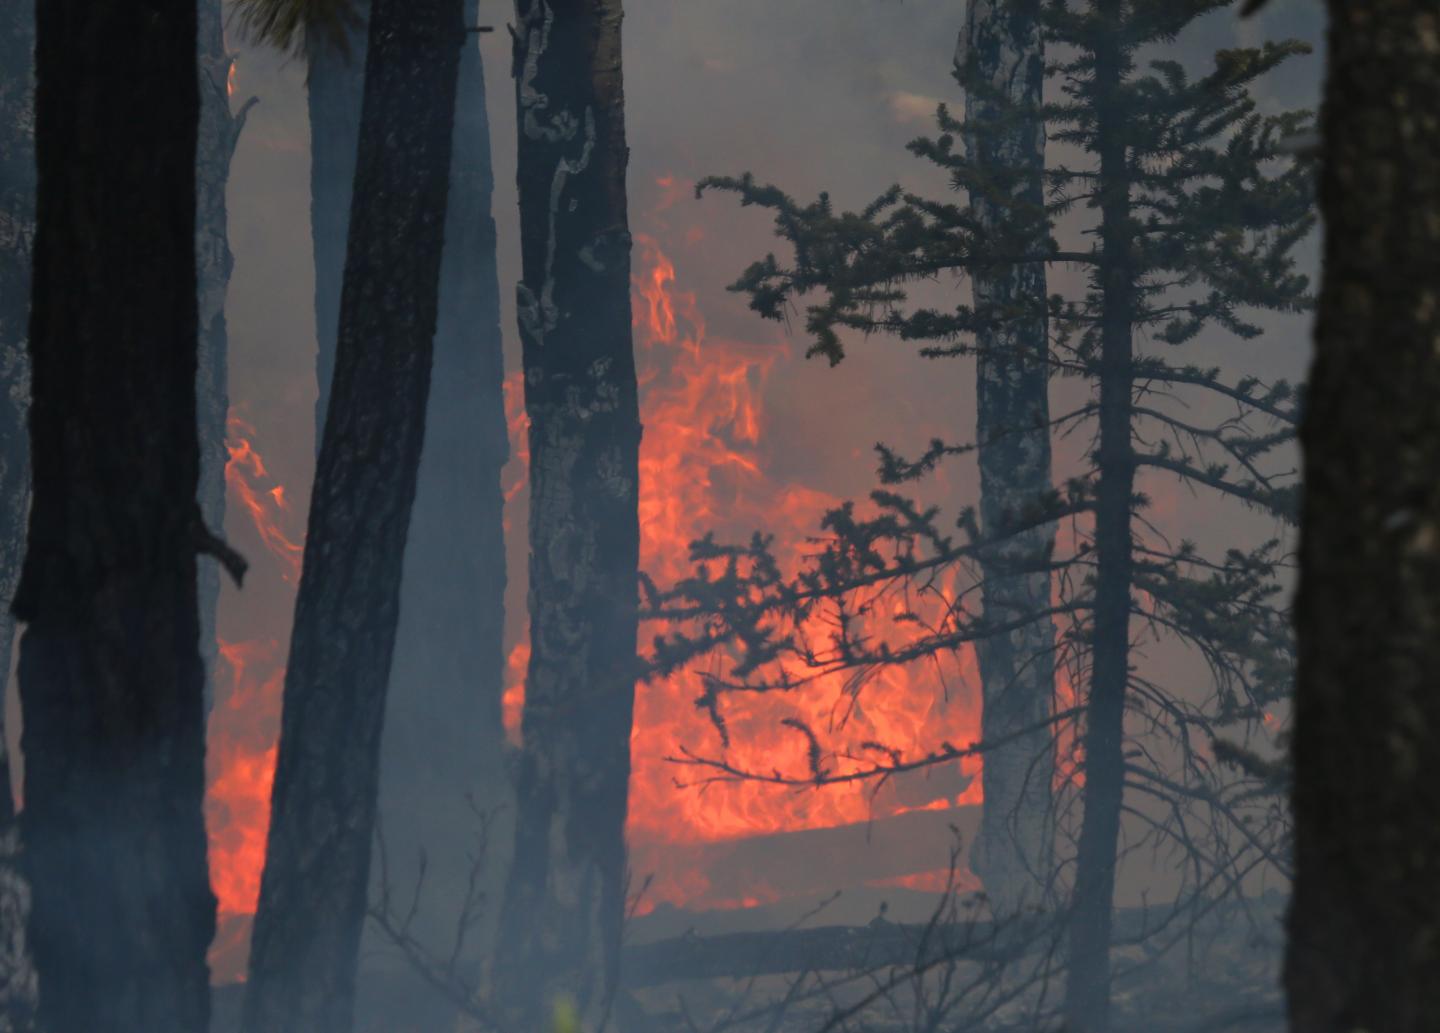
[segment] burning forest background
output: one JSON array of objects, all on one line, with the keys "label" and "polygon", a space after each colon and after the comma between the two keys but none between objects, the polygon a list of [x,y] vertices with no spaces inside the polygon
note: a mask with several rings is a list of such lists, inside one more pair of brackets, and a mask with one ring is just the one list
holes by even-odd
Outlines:
[{"label": "burning forest background", "polygon": [[[671,585],[691,573],[690,544],[708,534],[736,543],[767,532],[782,568],[793,571],[818,553],[821,517],[847,500],[864,500],[877,483],[877,442],[917,456],[934,440],[968,438],[976,425],[973,358],[926,359],[912,344],[881,333],[850,341],[843,364],[807,359],[804,321],[762,321],[730,286],[752,261],[785,245],[774,238],[773,212],[697,186],[706,176],[752,174],[806,199],[827,191],[837,209],[859,209],[892,183],[938,198],[950,193],[944,174],[905,151],[914,137],[933,134],[936,106],[961,103],[951,72],[964,6],[944,0],[631,0],[626,4],[624,50],[634,340],[640,395],[640,568],[659,586]],[[723,728],[697,703],[712,661],[639,683],[636,693],[627,833],[631,879],[627,944],[808,925],[865,927],[874,920],[924,924],[951,893],[967,899],[982,888],[963,852],[979,827],[981,756],[969,756],[884,779],[805,787],[708,778],[709,769],[679,762],[722,755],[738,769],[806,776],[817,732],[852,768],[871,743],[908,759],[980,740],[981,688],[972,644],[945,655],[877,671],[858,693],[849,673],[828,673],[798,692],[751,694],[727,704]],[[230,27],[232,104],[258,98],[238,139],[228,184],[229,241],[235,260],[226,309],[230,337],[224,538],[252,562],[243,590],[226,580],[220,594],[213,708],[209,714],[205,813],[219,928],[209,958],[217,985],[243,981],[265,853],[284,673],[316,460],[316,354],[305,60],[249,42]],[[509,460],[502,473],[506,562],[503,723],[510,744],[518,741],[527,660],[527,443],[513,287],[520,277],[515,165],[516,135],[509,43],[503,30],[480,38],[488,106]],[[1317,48],[1255,83],[1262,112],[1316,107],[1323,64],[1321,12],[1304,0],[1276,0],[1250,20],[1223,6],[1189,27],[1165,56],[1201,66],[1221,49],[1295,37]],[[1238,507],[1149,469],[1136,487],[1149,498],[1148,519],[1169,539],[1224,550],[1291,534],[1272,514]],[[1200,340],[1215,364],[1267,383],[1303,380],[1310,316],[1261,313],[1259,342],[1208,330]],[[1115,906],[1134,913],[1178,891],[1188,861],[1174,850],[1127,853],[1118,877]],[[439,871],[455,857],[502,865],[505,820],[476,812],[474,823],[455,821],[450,839],[422,844]],[[1137,631],[1140,668],[1162,670],[1181,690],[1203,695],[1209,674],[1203,656]],[[977,500],[974,455],[947,462],[917,490],[924,501],[956,514]],[[1270,901],[1249,937],[1274,945],[1283,875],[1263,863],[1240,878],[1254,899]],[[1056,433],[1055,483],[1078,472],[1089,440]],[[911,292],[915,302],[953,305],[966,284],[943,274]],[[1290,717],[1278,702],[1249,749],[1271,757]],[[1059,264],[1049,272],[1052,294],[1083,295],[1084,269]],[[1061,736],[1057,779],[1077,778],[1078,744]],[[10,754],[21,763],[19,711],[8,694]],[[367,931],[362,965],[384,966],[381,938]],[[1074,402],[1086,388],[1057,377],[1053,396]],[[511,12],[486,0],[479,21],[501,25]],[[1063,668],[1057,686],[1059,709],[1077,702]],[[1315,272],[1315,241],[1300,243],[1301,271]],[[692,988],[700,1009],[725,994]],[[1139,819],[1125,819],[1125,836],[1144,836]],[[487,819],[497,822],[485,847],[476,846]],[[642,622],[642,647],[658,631]]]}]

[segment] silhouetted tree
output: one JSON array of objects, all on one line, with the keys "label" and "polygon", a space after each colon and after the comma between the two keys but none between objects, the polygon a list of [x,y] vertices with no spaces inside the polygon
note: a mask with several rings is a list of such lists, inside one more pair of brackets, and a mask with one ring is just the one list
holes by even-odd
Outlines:
[{"label": "silhouetted tree", "polygon": [[34,92],[33,87],[34,5],[13,3],[0,12],[0,443],[0,596],[0,678],[5,686],[0,695],[0,1029],[8,1033],[28,1028],[34,1004],[35,982],[25,938],[30,894],[19,872],[19,841],[4,715],[15,630],[11,606],[20,573],[30,497],[29,444],[26,422],[29,394],[28,320],[30,307],[31,255],[35,218]]},{"label": "silhouetted tree", "polygon": [[21,818],[24,866],[34,892],[29,937],[40,982],[39,1023],[53,1033],[204,1033],[210,1016],[206,951],[214,930],[215,902],[208,883],[203,815],[203,667],[198,650],[197,549],[225,552],[202,522],[196,498],[199,468],[196,422],[197,310],[195,243],[198,100],[196,5],[152,0],[108,4],[57,0],[37,5],[35,125],[38,175],[31,318],[33,498],[25,563],[13,610],[27,625],[21,644],[20,679],[26,758],[26,804]]},{"label": "silhouetted tree", "polygon": [[517,831],[491,984],[506,1027],[545,1029],[560,997],[579,1007],[585,1029],[599,1029],[616,986],[625,888],[625,829],[636,658],[639,415],[631,330],[630,269],[619,0],[517,0],[514,26],[522,276],[517,293],[530,447],[530,646],[517,781]]},{"label": "silhouetted tree", "polygon": [[371,9],[364,91],[332,393],[321,441],[286,681],[266,862],[254,929],[243,1021],[247,1033],[348,1033],[352,1020],[359,939],[365,916],[379,775],[380,740],[399,609],[402,563],[421,454],[435,334],[460,50],[466,39],[462,0],[376,0]]},{"label": "silhouetted tree", "polygon": [[[997,183],[1025,181],[1025,165],[1004,176],[955,147],[976,130],[939,109],[940,136],[910,145],[972,194],[967,207],[891,190],[860,213],[835,213],[827,196],[805,207],[747,177],[706,182],[776,211],[777,233],[795,249],[792,267],[769,257],[751,266],[737,284],[763,317],[782,318],[791,300],[816,292],[804,315],[815,353],[841,358],[841,331],[886,332],[923,343],[928,356],[986,353],[985,331],[1018,315],[983,298],[950,312],[905,308],[907,283],[937,274],[1046,263],[1073,263],[1089,271],[1085,295],[1049,301],[1051,369],[1089,382],[1092,398],[1049,422],[1053,429],[1090,428],[1095,437],[1084,468],[1059,490],[1010,503],[1006,519],[980,527],[970,511],[960,514],[958,540],[932,510],[888,488],[871,496],[879,514],[862,520],[848,505],[825,518],[828,546],[793,579],[780,574],[764,537],[741,549],[697,542],[698,576],[656,600],[656,614],[701,621],[701,630],[658,639],[655,660],[665,670],[718,647],[740,651],[730,684],[713,680],[701,704],[715,711],[722,691],[795,688],[809,670],[863,670],[989,641],[1051,617],[1066,621],[1058,657],[1026,657],[1030,663],[1064,662],[1083,701],[1083,812],[1074,864],[1066,1020],[1073,1031],[1102,1030],[1108,1022],[1110,921],[1124,791],[1154,799],[1168,816],[1146,818],[1154,835],[1193,854],[1195,893],[1235,886],[1254,863],[1287,864],[1276,839],[1256,837],[1236,812],[1254,804],[1253,787],[1219,784],[1211,740],[1229,723],[1253,724],[1288,691],[1289,641],[1278,581],[1286,555],[1276,542],[1214,558],[1150,529],[1137,471],[1161,472],[1288,519],[1295,489],[1278,450],[1293,440],[1292,389],[1177,362],[1163,353],[1190,346],[1208,325],[1253,339],[1261,330],[1241,317],[1244,307],[1296,312],[1308,299],[1290,253],[1313,225],[1308,173],[1285,162],[1278,141],[1303,127],[1304,114],[1260,115],[1249,84],[1303,47],[1295,42],[1220,52],[1210,73],[1195,80],[1173,59],[1136,66],[1142,48],[1171,41],[1197,17],[1227,5],[1221,0],[1051,0],[1041,12],[1046,44],[1066,56],[1050,70],[1060,98],[1042,107],[1051,140],[1079,151],[1084,163],[1050,162],[1043,211],[1014,206],[1002,226],[982,224],[973,199],[995,197]],[[1060,518],[1070,520],[1076,547],[1066,556],[1019,549],[1008,570],[1053,576],[1064,598],[1027,614],[971,613],[968,585],[946,594],[938,577]],[[1198,653],[1211,671],[1214,697],[1200,707],[1136,670],[1135,634],[1173,635]],[[691,756],[716,777],[811,783],[889,775],[1007,746],[1004,738],[973,748],[942,747],[916,762],[885,754],[884,743],[852,746],[882,759],[831,772],[815,752],[810,779],[778,778]],[[883,479],[898,485],[975,446],[936,442],[914,462],[882,448]],[[1082,204],[1093,213],[1088,250],[1065,250],[1039,228]],[[1217,837],[1199,854],[1189,826],[1189,809],[1202,809]],[[938,618],[916,621],[905,590],[938,598]],[[893,598],[906,599],[899,642],[879,632],[894,612]],[[824,611],[828,641],[814,641],[805,621]],[[1137,736],[1160,730],[1172,744],[1160,755]],[[1151,338],[1159,352],[1137,348],[1137,338]],[[1187,780],[1164,772],[1172,757]]]},{"label": "silhouetted tree", "polygon": [[[496,922],[514,816],[502,719],[504,603],[506,573],[501,472],[510,452],[503,397],[503,365],[489,125],[480,38],[472,34],[461,58],[450,188],[426,435],[405,556],[399,622],[381,752],[380,819],[386,845],[388,874],[400,896],[425,879],[411,929],[435,949],[450,948],[457,915],[466,907],[481,812],[487,813],[487,856],[481,884],[485,904],[465,951],[473,955],[482,949]],[[466,25],[477,24],[479,0],[466,0]],[[436,1018],[437,1033],[451,1033],[454,1017]]]},{"label": "silhouetted tree", "polygon": [[[493,184],[482,56],[474,35],[462,55],[433,367],[423,450],[404,561],[399,621],[382,739],[379,820],[387,853],[385,872],[403,896],[423,875],[425,884],[411,931],[433,949],[449,936],[468,890],[469,854],[478,821],[470,806],[495,811],[508,792],[501,713],[505,571],[500,472],[508,457],[494,221],[489,210]],[[311,216],[316,275],[317,424],[322,430],[329,399],[360,115],[370,2],[356,0],[337,43],[333,30],[311,33],[305,41],[311,138]],[[503,872],[502,851],[496,836],[487,872]],[[478,21],[478,0],[466,0],[466,26]],[[435,1020],[448,1030],[454,1016]]]},{"label": "silhouetted tree", "polygon": [[1320,200],[1325,223],[1324,272],[1302,436],[1305,457],[1299,588],[1296,604],[1299,660],[1294,732],[1295,881],[1286,974],[1291,1030],[1302,1033],[1365,1029],[1379,1033],[1414,1033],[1433,1028],[1440,1013],[1440,908],[1433,890],[1440,875],[1440,781],[1436,770],[1440,732],[1440,492],[1435,471],[1440,467],[1440,306],[1440,107],[1440,14],[1431,2],[1332,0],[1321,144]]}]

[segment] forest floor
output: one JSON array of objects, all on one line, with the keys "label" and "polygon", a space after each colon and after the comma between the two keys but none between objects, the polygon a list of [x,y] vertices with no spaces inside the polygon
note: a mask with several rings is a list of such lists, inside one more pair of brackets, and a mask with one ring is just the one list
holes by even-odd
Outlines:
[{"label": "forest floor", "polygon": [[[620,1033],[1045,1033],[1056,1028],[1053,1016],[1064,983],[1056,965],[1033,953],[1006,963],[954,959],[928,963],[920,974],[914,964],[892,964],[843,972],[797,973],[676,980],[626,991],[616,1006]],[[1112,1033],[1283,1033],[1286,1024],[1279,978],[1283,944],[1283,899],[1269,897],[1221,908],[1182,929],[1169,929],[1113,951],[1114,979]],[[363,973],[356,1033],[453,1033],[453,1011],[431,991],[403,973]],[[774,915],[717,914],[710,916],[661,915],[633,931],[664,949],[688,937],[716,937],[739,931],[758,933],[757,923]],[[242,983],[216,987],[213,1033],[237,1033]],[[902,921],[920,911],[925,894],[898,906]]]}]

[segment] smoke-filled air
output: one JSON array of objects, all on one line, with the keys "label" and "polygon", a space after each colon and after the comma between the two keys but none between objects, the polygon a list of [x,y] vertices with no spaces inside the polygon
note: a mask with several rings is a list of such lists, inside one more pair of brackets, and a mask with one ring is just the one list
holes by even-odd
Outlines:
[{"label": "smoke-filled air", "polygon": [[1440,1026],[1440,490],[1440,17],[1429,0],[14,0],[0,12],[0,596],[0,1033],[1422,1033]]}]

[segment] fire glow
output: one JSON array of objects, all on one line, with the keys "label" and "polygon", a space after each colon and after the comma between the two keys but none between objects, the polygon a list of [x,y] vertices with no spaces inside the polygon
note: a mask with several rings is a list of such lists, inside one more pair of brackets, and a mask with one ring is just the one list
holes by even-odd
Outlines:
[{"label": "fire glow", "polygon": [[[765,393],[780,366],[796,361],[789,343],[778,336],[756,343],[711,336],[694,291],[678,289],[676,269],[657,236],[683,248],[699,245],[705,234],[697,226],[674,232],[657,216],[652,235],[636,234],[633,306],[642,418],[640,518],[643,568],[661,586],[688,574],[689,543],[713,530],[721,540],[744,540],[756,529],[775,535],[777,560],[791,570],[812,550],[821,515],[841,500],[825,491],[769,474],[770,458],[788,443],[766,438]],[[638,909],[642,914],[660,903],[701,908],[754,906],[779,895],[759,878],[739,892],[715,890],[690,847],[769,834],[849,825],[917,810],[940,810],[980,801],[979,759],[929,784],[921,775],[899,788],[854,783],[801,790],[751,783],[679,788],[684,773],[666,760],[683,746],[708,755],[719,749],[715,728],[693,704],[701,689],[697,673],[638,686],[632,740],[633,765],[628,828],[635,877],[652,880]],[[973,651],[957,652],[945,673],[923,665],[879,670],[858,686],[844,674],[823,676],[800,693],[753,695],[727,700],[728,760],[740,767],[804,776],[809,744],[785,719],[802,721],[833,747],[878,742],[914,758],[946,742],[962,744],[979,739],[979,705]],[[279,638],[223,644],[210,748],[209,815],[212,876],[221,910],[221,932],[212,955],[217,978],[243,977],[243,939],[259,893],[285,661]],[[256,446],[256,428],[232,416],[227,483],[235,512],[244,514],[292,594],[300,573],[302,546],[286,528],[296,521],[282,486],[273,483]],[[516,533],[510,503],[521,503],[528,448],[519,372],[507,376],[505,398],[513,455],[505,483],[507,533]],[[503,708],[508,734],[517,738],[529,644],[523,634],[507,654]],[[870,463],[856,461],[853,493],[861,496],[874,480]],[[921,871],[891,883],[918,888],[941,884],[935,872]],[[661,181],[670,203],[687,192],[672,180]],[[839,767],[862,762],[840,756]]]}]

